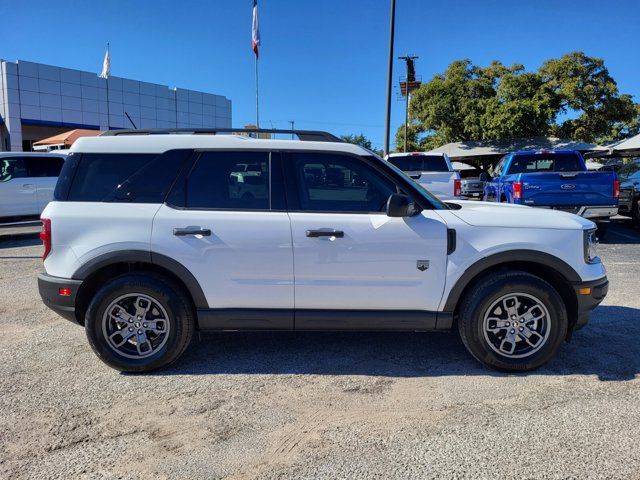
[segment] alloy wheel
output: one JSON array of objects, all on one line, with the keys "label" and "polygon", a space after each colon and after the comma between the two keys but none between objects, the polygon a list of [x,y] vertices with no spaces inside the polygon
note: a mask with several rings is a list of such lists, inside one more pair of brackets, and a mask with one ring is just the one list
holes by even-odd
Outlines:
[{"label": "alloy wheel", "polygon": [[170,328],[169,316],[163,306],[156,300],[149,295],[138,293],[130,293],[119,297],[112,301],[106,309],[103,316],[102,327],[104,336],[110,348],[125,357],[135,359],[145,358],[155,353],[164,346],[167,341]]},{"label": "alloy wheel", "polygon": [[532,355],[543,347],[549,338],[551,321],[548,309],[539,299],[531,295],[523,293],[510,293],[499,298],[490,305],[485,314],[483,322],[483,331],[484,337],[490,347],[500,355],[511,358],[524,358]]}]

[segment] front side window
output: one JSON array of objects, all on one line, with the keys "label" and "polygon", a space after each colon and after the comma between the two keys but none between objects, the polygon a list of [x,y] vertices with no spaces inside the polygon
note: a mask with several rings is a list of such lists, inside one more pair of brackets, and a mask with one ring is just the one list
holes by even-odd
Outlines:
[{"label": "front side window", "polygon": [[189,175],[186,184],[186,195],[185,202],[187,208],[202,209],[248,210],[266,210],[270,209],[269,188],[269,181],[270,173],[268,152],[204,152],[200,156]]},{"label": "front side window", "polygon": [[15,178],[23,178],[28,177],[25,159],[21,157],[16,157],[14,158],[4,158],[0,160],[0,182],[6,182],[11,180]]},{"label": "front side window", "polygon": [[385,211],[387,201],[390,195],[397,192],[395,184],[359,158],[337,154],[311,153],[291,153],[291,160],[292,175],[295,180],[295,190],[300,210],[322,212],[351,212],[364,213]]}]

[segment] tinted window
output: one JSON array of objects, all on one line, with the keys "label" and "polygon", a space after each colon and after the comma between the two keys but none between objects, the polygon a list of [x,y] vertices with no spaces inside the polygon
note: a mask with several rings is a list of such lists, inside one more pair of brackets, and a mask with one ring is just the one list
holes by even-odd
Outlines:
[{"label": "tinted window", "polygon": [[26,163],[24,157],[16,157],[12,158],[4,158],[0,159],[0,182],[4,182],[9,181],[15,178],[23,178],[28,176],[27,171]]},{"label": "tinted window", "polygon": [[413,155],[410,154],[406,155],[389,157],[388,161],[395,165],[403,171],[422,171],[445,172],[449,171],[448,166],[443,156],[431,155]]},{"label": "tinted window", "polygon": [[582,165],[578,156],[574,154],[533,154],[531,155],[519,155],[514,156],[510,166],[508,174],[545,172],[569,172],[582,171]]},{"label": "tinted window", "polygon": [[269,152],[205,152],[200,155],[187,180],[186,197],[186,207],[192,208],[242,210],[266,210],[270,208],[269,195]]},{"label": "tinted window", "polygon": [[295,178],[296,192],[301,210],[312,211],[351,212],[380,212],[385,210],[388,197],[397,191],[394,183],[379,173],[365,162],[354,157],[339,155],[307,153],[293,153],[291,156],[293,172]]},{"label": "tinted window", "polygon": [[26,166],[29,177],[58,177],[62,168],[64,161],[61,157],[30,157],[25,159],[26,161]]},{"label": "tinted window", "polygon": [[86,154],[70,157],[61,174],[55,193],[56,199],[64,199],[63,186],[72,178],[67,200],[74,201],[94,201],[153,203],[161,203],[183,163],[189,155],[188,151],[181,150],[160,154]]}]

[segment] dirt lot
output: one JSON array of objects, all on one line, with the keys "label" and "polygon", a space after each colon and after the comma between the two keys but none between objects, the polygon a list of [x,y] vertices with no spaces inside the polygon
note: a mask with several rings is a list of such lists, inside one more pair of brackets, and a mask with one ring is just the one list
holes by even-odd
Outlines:
[{"label": "dirt lot", "polygon": [[203,336],[173,368],[153,375],[122,375],[100,363],[89,348],[83,330],[56,316],[39,302],[35,277],[41,267],[39,242],[31,237],[0,240],[0,478],[363,478],[640,478],[640,233],[623,224],[615,225],[600,252],[609,270],[610,294],[586,326],[548,367],[531,374],[513,375],[499,374],[483,368],[468,355],[455,334],[223,334]]}]

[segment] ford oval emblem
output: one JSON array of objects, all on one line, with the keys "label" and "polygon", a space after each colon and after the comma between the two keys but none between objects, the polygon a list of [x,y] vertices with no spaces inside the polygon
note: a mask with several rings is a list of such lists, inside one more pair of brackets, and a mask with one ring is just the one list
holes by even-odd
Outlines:
[{"label": "ford oval emblem", "polygon": [[566,190],[571,190],[575,189],[575,185],[573,184],[563,184],[562,186],[561,184],[561,189]]}]

